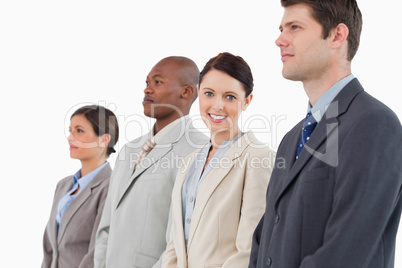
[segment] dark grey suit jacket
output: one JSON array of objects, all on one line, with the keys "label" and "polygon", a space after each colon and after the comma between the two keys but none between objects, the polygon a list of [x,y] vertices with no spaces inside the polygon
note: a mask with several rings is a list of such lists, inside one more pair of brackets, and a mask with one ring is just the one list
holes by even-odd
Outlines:
[{"label": "dark grey suit jacket", "polygon": [[57,184],[50,217],[44,233],[43,246],[44,257],[42,265],[42,268],[72,268],[77,267],[84,268],[91,268],[94,266],[93,261],[96,231],[99,224],[109,186],[109,180],[112,171],[109,164],[102,169],[74,200],[68,208],[63,216],[59,229],[58,235],[56,234],[57,230],[56,219],[57,207],[60,200],[71,188],[73,183],[72,175],[63,179]]},{"label": "dark grey suit jacket", "polygon": [[295,156],[303,121],[286,134],[278,149],[275,166],[267,192],[266,211],[255,231],[249,267],[299,268],[394,268],[395,240],[401,213],[402,201],[401,197],[402,177],[402,131],[401,124],[396,115],[388,108],[365,92],[356,78],[340,92],[330,106],[296,161]]}]

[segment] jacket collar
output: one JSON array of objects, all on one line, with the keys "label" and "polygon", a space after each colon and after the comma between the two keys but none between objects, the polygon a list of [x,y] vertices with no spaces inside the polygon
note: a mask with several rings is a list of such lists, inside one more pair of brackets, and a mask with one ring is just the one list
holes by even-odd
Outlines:
[{"label": "jacket collar", "polygon": [[[364,90],[359,81],[355,78],[345,86],[332,102],[325,113],[323,118],[318,124],[311,137],[308,143],[299,155],[298,160],[295,161],[297,144],[298,144],[304,119],[298,123],[288,134],[291,142],[287,147],[284,157],[289,163],[286,163],[286,174],[282,189],[278,196],[278,201],[286,189],[298,175],[310,159],[314,157],[332,166],[336,166],[338,162],[338,156],[337,152],[338,146],[338,132],[339,118],[345,113],[355,97]],[[319,149],[325,141],[326,143],[326,152],[319,151]]]},{"label": "jacket collar", "polygon": [[76,213],[84,204],[88,198],[92,195],[93,190],[101,184],[105,179],[109,178],[112,171],[109,162],[93,179],[79,194],[74,200],[68,208],[63,216],[62,222],[59,227],[58,238],[57,236],[58,244],[62,240],[68,225],[72,218]]}]

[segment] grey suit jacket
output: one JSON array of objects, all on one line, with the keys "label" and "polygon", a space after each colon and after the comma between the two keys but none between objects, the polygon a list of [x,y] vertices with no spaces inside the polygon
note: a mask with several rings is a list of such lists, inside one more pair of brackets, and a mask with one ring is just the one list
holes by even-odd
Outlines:
[{"label": "grey suit jacket", "polygon": [[324,117],[317,126],[299,157],[296,161],[295,154],[303,122],[295,126],[283,139],[277,153],[276,163],[267,192],[266,211],[255,231],[249,267],[294,268],[394,268],[395,239],[401,213],[402,201],[402,129],[400,121],[391,110],[365,92],[356,78],[341,91],[329,107]]},{"label": "grey suit jacket", "polygon": [[93,267],[93,256],[94,252],[96,231],[100,220],[109,186],[109,179],[112,171],[109,164],[102,169],[74,200],[68,208],[63,216],[59,229],[59,232],[57,236],[57,226],[56,221],[57,207],[60,200],[71,188],[73,183],[72,175],[61,180],[57,185],[53,201],[50,217],[45,230],[43,241],[43,248],[44,256],[42,268],[75,268],[73,267],[88,268]]},{"label": "grey suit jacket", "polygon": [[133,171],[137,157],[149,134],[147,134],[125,145],[119,154],[111,180],[109,192],[97,235],[95,254],[95,267],[124,268],[134,267],[147,268],[152,267],[160,258],[166,247],[166,237],[172,190],[176,176],[177,170],[185,156],[204,144],[208,138],[198,130],[194,129],[189,120],[183,120],[184,124],[180,124],[174,127],[153,149],[143,160],[140,166]]}]

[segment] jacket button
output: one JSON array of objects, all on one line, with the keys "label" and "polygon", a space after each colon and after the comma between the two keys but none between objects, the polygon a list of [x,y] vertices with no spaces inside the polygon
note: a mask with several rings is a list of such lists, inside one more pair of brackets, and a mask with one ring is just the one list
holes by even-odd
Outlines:
[{"label": "jacket button", "polygon": [[276,215],[275,220],[276,225],[280,220],[280,219],[279,215]]},{"label": "jacket button", "polygon": [[272,262],[271,258],[269,256],[266,262],[266,264],[268,267],[271,266]]}]

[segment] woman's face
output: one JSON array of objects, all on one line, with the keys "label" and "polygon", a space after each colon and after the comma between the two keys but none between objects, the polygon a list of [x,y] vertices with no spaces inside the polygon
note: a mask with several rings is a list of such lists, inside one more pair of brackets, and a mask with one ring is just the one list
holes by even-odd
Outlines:
[{"label": "woman's face", "polygon": [[244,87],[238,80],[219,70],[211,70],[204,76],[199,88],[199,101],[200,113],[204,122],[211,131],[212,133],[221,132],[227,132],[230,136],[230,140],[240,133],[241,131],[238,125],[238,120],[242,110],[245,110],[252,98],[252,93],[246,99]]},{"label": "woman's face", "polygon": [[69,129],[70,133],[68,140],[70,147],[70,157],[74,159],[78,159],[82,161],[89,160],[94,158],[98,158],[105,153],[105,148],[103,142],[103,137],[96,135],[90,122],[86,119],[84,115],[79,114],[72,117],[70,123]]}]

